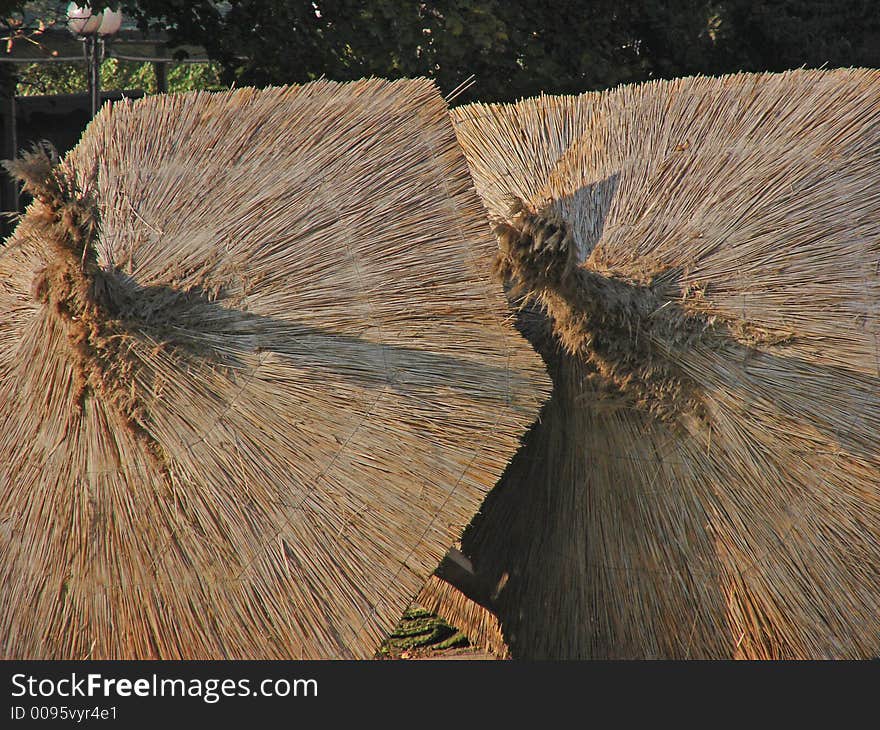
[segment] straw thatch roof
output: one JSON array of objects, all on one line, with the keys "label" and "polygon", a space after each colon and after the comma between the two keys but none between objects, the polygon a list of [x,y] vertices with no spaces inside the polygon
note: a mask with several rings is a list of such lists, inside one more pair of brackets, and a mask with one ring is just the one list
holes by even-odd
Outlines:
[{"label": "straw thatch roof", "polygon": [[[514,657],[870,657],[880,652],[880,240],[880,71],[840,70],[686,79],[627,87],[567,101],[538,99],[516,106],[470,107],[456,116],[457,130],[479,190],[499,228],[499,273],[532,304],[521,312],[521,325],[549,359],[555,394],[502,480],[462,539],[462,549],[488,583],[503,586],[494,606]],[[547,130],[583,130],[561,154],[555,142],[539,164],[532,158]],[[430,605],[461,605],[462,598],[435,580],[419,600]],[[512,210],[505,191],[523,199]]]},{"label": "straw thatch roof", "polygon": [[37,199],[0,255],[0,611],[0,650],[6,658],[310,658],[371,656],[498,478],[550,387],[540,360],[509,324],[502,290],[477,262],[496,246],[457,144],[445,104],[429,81],[318,83],[299,87],[157,97],[104,109],[62,164],[53,168],[39,151],[15,167]]}]

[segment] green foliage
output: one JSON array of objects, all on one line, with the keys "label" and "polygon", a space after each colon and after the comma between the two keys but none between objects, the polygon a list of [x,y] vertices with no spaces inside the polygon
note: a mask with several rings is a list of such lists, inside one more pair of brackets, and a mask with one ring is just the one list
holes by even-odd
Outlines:
[{"label": "green foliage", "polygon": [[[20,69],[16,93],[20,95],[65,94],[87,92],[86,64],[64,63],[26,65]],[[104,61],[101,67],[101,85],[106,90],[143,90],[149,94],[157,91],[155,69],[152,63],[126,61],[111,58]],[[168,92],[179,92],[204,89],[217,90],[225,88],[220,81],[221,71],[219,64],[192,64],[177,63],[169,65],[167,73]]]},{"label": "green foliage", "polygon": [[[8,93],[13,87],[17,95],[43,95],[87,92],[86,67],[85,62],[57,62],[20,65],[0,64],[0,87],[6,88]],[[3,39],[18,44],[41,41],[40,28],[65,25],[67,0],[0,0],[0,30],[4,31]],[[152,63],[125,61],[111,58],[104,61],[101,68],[102,87],[106,90],[141,90],[153,94],[157,88],[155,69]],[[221,80],[221,67],[218,63],[202,64],[169,63],[166,68],[167,89],[172,92],[202,89],[216,90],[225,88]],[[108,7],[118,7],[119,3],[111,0],[93,0],[92,7],[96,12]],[[171,3],[178,13],[193,3]]]},{"label": "green foliage", "polygon": [[217,91],[227,88],[221,80],[222,70],[217,62],[206,64],[188,64],[182,63],[170,64],[167,74],[167,85],[169,93],[199,90],[208,90]]},{"label": "green foliage", "polygon": [[21,96],[78,93],[86,90],[86,71],[84,65],[64,63],[50,63],[40,64],[34,63],[19,68],[17,81],[16,94]]},{"label": "green foliage", "polygon": [[659,77],[818,65],[880,65],[880,5],[872,0],[717,0],[595,0],[587,4],[579,0],[422,0],[231,0],[227,3],[168,0],[130,0],[128,5],[145,27],[166,26],[176,41],[202,44],[223,66],[225,81],[259,85],[309,81],[323,75],[342,80],[371,75],[390,77],[429,75],[447,92],[473,73],[477,80],[469,96],[487,100],[508,100],[533,94],[574,92]]},{"label": "green foliage", "polygon": [[728,0],[723,6],[723,24],[719,41],[722,66],[752,70],[779,70],[802,66],[813,67],[880,66],[880,4],[873,0],[764,0],[760,2],[745,0]]},{"label": "green foliage", "polygon": [[602,86],[639,77],[643,64],[626,28],[617,21],[618,2],[601,0],[588,4],[575,0],[539,3],[498,0],[446,0],[426,2],[395,0],[230,0],[223,13],[219,4],[207,2],[183,3],[172,0],[139,0],[126,5],[144,28],[164,27],[175,41],[201,44],[223,65],[225,81],[259,85],[308,81],[323,76],[343,80],[375,75],[391,78],[406,76],[430,76],[448,92],[473,73],[478,81],[471,94],[486,98],[509,98],[546,91],[571,91]]},{"label": "green foliage", "polygon": [[[218,65],[203,74],[171,82],[171,88],[216,88],[233,83],[259,86],[310,81],[322,76],[343,81],[373,75],[389,78],[429,76],[447,93],[473,74],[476,84],[458,100],[504,101],[542,93],[571,93],[649,79],[701,73],[714,74],[747,70],[775,70],[803,66],[880,65],[880,3],[869,0],[637,0],[402,0],[122,0],[124,10],[144,30],[166,32],[172,46],[191,44],[203,46]],[[148,90],[153,88],[148,70],[132,77]],[[26,84],[33,88],[38,81],[30,70]]]},{"label": "green foliage", "polygon": [[22,8],[25,3],[25,0],[0,0],[0,17],[5,17],[10,16],[21,11]]},{"label": "green foliage", "polygon": [[469,641],[465,635],[448,624],[442,619],[422,608],[412,607],[407,610],[396,628],[379,650],[379,656],[395,656],[412,649],[424,649],[441,650],[469,646]]}]

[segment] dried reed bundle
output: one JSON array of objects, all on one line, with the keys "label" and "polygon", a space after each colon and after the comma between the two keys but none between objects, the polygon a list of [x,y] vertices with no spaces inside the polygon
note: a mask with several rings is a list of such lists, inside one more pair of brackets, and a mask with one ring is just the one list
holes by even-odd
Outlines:
[{"label": "dried reed bundle", "polygon": [[510,658],[509,648],[505,640],[503,631],[496,614],[474,601],[449,582],[435,575],[430,577],[417,598],[417,604],[424,607],[433,614],[441,616],[464,633],[472,646],[488,652],[499,658]]},{"label": "dried reed bundle", "polygon": [[510,325],[502,291],[477,261],[496,247],[441,98],[429,81],[319,83],[299,87],[153,97],[104,109],[66,160],[57,165],[40,149],[13,167],[37,199],[0,255],[0,635],[4,658],[317,658],[370,657],[500,475],[550,387],[541,362]]},{"label": "dried reed bundle", "polygon": [[[554,114],[564,104],[545,100],[461,112],[456,126],[477,185],[495,221],[500,244],[496,269],[527,300],[521,326],[548,361],[555,393],[522,448],[462,539],[462,549],[488,584],[504,585],[494,606],[514,657],[720,657],[775,658],[870,657],[880,652],[880,261],[880,71],[839,70],[685,79],[626,87],[565,102],[579,114],[569,126]],[[562,154],[553,145],[542,162],[528,159],[548,127],[583,129]],[[434,581],[418,600],[429,605],[453,604],[455,591]],[[511,135],[529,107],[534,123],[527,134]],[[503,200],[504,180],[517,201]]]}]

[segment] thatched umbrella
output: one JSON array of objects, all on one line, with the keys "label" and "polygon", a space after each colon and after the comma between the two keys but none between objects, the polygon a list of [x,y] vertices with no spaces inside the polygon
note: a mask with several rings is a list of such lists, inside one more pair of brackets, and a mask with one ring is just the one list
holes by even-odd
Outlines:
[{"label": "thatched umbrella", "polygon": [[[507,216],[512,196],[528,200],[537,195],[565,150],[585,132],[598,94],[589,93],[576,96],[542,96],[524,100],[515,104],[473,104],[457,107],[451,111],[457,137],[467,158],[477,191],[484,203],[491,220],[498,222]],[[417,599],[418,603],[444,616],[457,626],[463,627],[472,642],[502,656],[508,655],[508,647],[496,614],[497,606],[487,603],[498,587],[474,578],[473,565],[457,548],[449,553],[465,564],[462,569],[451,572],[448,559],[423,588]],[[559,358],[546,346],[550,334],[543,325],[544,319],[531,310],[518,312],[518,324],[527,331],[528,338],[553,366]],[[481,264],[488,270],[493,268],[498,247],[490,252],[479,251]],[[552,399],[544,409],[552,409],[559,399]],[[544,328],[543,337],[537,331]]]},{"label": "thatched umbrella", "polygon": [[73,152],[57,165],[39,149],[12,167],[37,199],[0,255],[0,647],[4,658],[310,658],[371,656],[501,473],[549,388],[542,363],[508,323],[504,294],[475,259],[496,247],[441,98],[429,81],[368,81],[351,84],[320,82],[300,87],[155,97],[104,109]]},{"label": "thatched umbrella", "polygon": [[[880,286],[880,71],[842,70],[687,79],[633,86],[571,100],[583,131],[561,155],[553,145],[539,166],[522,151],[549,128],[570,129],[556,101],[538,100],[514,107],[470,107],[457,115],[458,130],[479,190],[499,227],[498,273],[531,304],[522,313],[522,326],[551,365],[555,393],[524,446],[464,537],[462,550],[489,591],[484,591],[515,657],[865,657],[880,653]],[[420,601],[463,611],[463,598],[434,580]],[[528,134],[512,135],[527,106],[542,110]],[[502,210],[503,179],[521,200]],[[506,138],[496,149],[469,140]]]}]

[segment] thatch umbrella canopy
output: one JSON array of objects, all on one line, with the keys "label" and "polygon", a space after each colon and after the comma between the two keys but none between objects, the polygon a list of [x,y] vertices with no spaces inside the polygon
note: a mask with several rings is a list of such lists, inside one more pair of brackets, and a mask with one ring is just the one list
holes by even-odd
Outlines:
[{"label": "thatch umbrella canopy", "polygon": [[477,260],[496,247],[442,99],[429,81],[367,81],[348,84],[321,82],[299,87],[155,97],[105,108],[64,161],[57,165],[39,150],[12,166],[37,198],[0,255],[0,652],[6,658],[369,658],[497,480],[550,388],[541,361],[509,323],[504,295]]},{"label": "thatch umbrella canopy", "polygon": [[[538,195],[558,160],[569,146],[585,132],[598,94],[589,93],[576,96],[542,96],[524,100],[515,104],[472,104],[457,107],[451,111],[457,137],[467,159],[477,191],[485,205],[490,219],[496,223],[505,219],[509,212],[511,197],[528,200]],[[459,590],[470,588],[469,581],[463,586],[459,575],[452,581],[444,574],[431,576],[417,598],[418,603],[443,616],[465,631],[472,642],[502,656],[508,656],[508,646],[496,614],[497,606],[488,607],[469,591]],[[554,366],[559,357],[553,350],[551,337],[544,318],[531,309],[517,312],[519,325],[536,348],[543,352],[548,362]],[[481,263],[486,269],[493,269],[498,247],[487,252],[479,251]],[[546,421],[548,411],[558,403],[558,398],[551,398],[540,420]],[[484,586],[493,595],[498,583]]]},{"label": "thatch umbrella canopy", "polygon": [[[498,227],[498,272],[528,303],[520,323],[549,362],[555,393],[514,461],[462,539],[462,550],[496,595],[491,603],[514,657],[870,657],[880,653],[880,267],[880,71],[840,70],[686,79],[633,86],[570,100],[580,119],[574,124],[555,114],[564,107],[549,98],[510,107],[472,107],[459,113],[456,125],[478,187]],[[560,155],[552,144],[543,163],[525,158],[528,141],[574,125],[584,129]],[[461,611],[466,604],[453,590],[434,580],[420,601]],[[511,135],[530,108],[540,110],[527,134]],[[502,210],[503,180],[520,200]],[[506,138],[496,151],[468,140]]]}]

